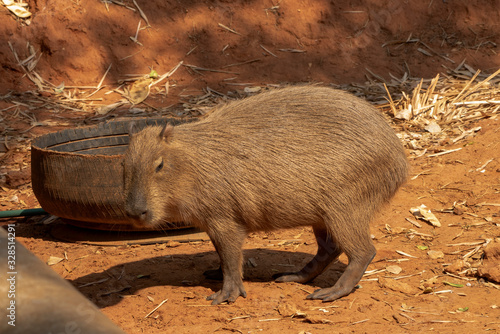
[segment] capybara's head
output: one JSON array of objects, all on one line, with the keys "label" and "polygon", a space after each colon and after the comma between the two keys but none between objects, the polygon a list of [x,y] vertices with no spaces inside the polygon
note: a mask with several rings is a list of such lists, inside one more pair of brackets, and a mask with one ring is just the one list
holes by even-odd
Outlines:
[{"label": "capybara's head", "polygon": [[159,126],[148,127],[138,132],[135,127],[131,125],[129,146],[124,157],[124,188],[125,210],[128,216],[132,218],[135,225],[141,226],[152,227],[170,219],[168,215],[168,205],[173,201],[171,185],[171,179],[175,173],[176,165],[169,156],[169,141],[173,132],[173,127],[169,124],[163,127]]}]

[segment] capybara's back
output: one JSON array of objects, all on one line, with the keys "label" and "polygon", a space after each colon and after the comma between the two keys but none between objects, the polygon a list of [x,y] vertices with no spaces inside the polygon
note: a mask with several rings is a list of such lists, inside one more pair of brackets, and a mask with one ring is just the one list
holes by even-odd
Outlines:
[{"label": "capybara's back", "polygon": [[140,222],[151,225],[161,221],[181,219],[196,224],[209,234],[221,258],[224,283],[222,290],[209,297],[216,304],[225,301],[234,301],[239,295],[246,295],[241,280],[241,246],[247,233],[251,231],[312,225],[318,244],[318,253],[300,272],[282,274],[276,280],[305,282],[313,279],[344,251],[348,256],[349,264],[345,272],[333,287],[316,291],[309,298],[330,301],[350,293],[361,277],[376,252],[370,238],[369,223],[378,209],[391,198],[407,177],[408,165],[402,145],[392,129],[371,105],[349,94],[329,88],[310,86],[301,86],[274,90],[218,107],[199,122],[164,128],[148,128],[133,136],[125,160],[127,211]]}]

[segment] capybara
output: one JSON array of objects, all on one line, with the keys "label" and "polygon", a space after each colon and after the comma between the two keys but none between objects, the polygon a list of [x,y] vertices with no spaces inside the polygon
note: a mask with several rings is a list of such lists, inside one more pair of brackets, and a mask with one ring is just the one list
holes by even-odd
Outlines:
[{"label": "capybara", "polygon": [[345,271],[332,287],[317,290],[306,298],[332,301],[349,294],[357,284],[376,253],[369,231],[369,223],[378,209],[391,198],[407,178],[408,166],[404,150],[398,138],[379,112],[368,103],[350,94],[330,88],[314,86],[298,86],[273,90],[217,107],[200,121],[175,126],[148,127],[138,132],[131,129],[129,146],[124,158],[125,205],[127,214],[140,226],[153,226],[165,221],[188,221],[208,233],[220,257],[223,280],[222,289],[206,298],[214,304],[233,302],[240,296],[247,297],[242,280],[242,243],[249,232],[306,226],[312,226],[318,245],[317,255],[301,270],[294,273],[283,273],[276,278],[280,282],[307,282],[312,280],[344,251],[349,261]]}]

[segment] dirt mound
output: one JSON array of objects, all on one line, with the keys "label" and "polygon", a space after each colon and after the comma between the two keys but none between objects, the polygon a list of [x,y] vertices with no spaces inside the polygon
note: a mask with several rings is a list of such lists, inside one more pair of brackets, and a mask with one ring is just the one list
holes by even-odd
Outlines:
[{"label": "dirt mound", "polygon": [[0,70],[0,93],[5,94],[9,89],[26,90],[30,85],[19,67],[7,42],[11,43],[22,59],[30,56],[25,44],[29,43],[40,58],[36,68],[41,77],[57,86],[63,82],[68,86],[96,85],[112,63],[104,83],[110,84],[125,79],[127,75],[149,73],[148,66],[164,73],[183,60],[185,65],[193,65],[201,69],[184,68],[175,75],[177,87],[173,94],[179,94],[184,90],[209,87],[226,92],[243,83],[258,84],[312,81],[330,83],[363,82],[371,71],[387,79],[392,75],[402,77],[405,72],[416,77],[432,77],[446,67],[453,68],[464,60],[474,68],[490,71],[500,67],[500,58],[496,52],[500,39],[500,14],[496,1],[429,1],[425,2],[367,1],[332,2],[328,1],[279,2],[275,4],[266,0],[228,2],[224,1],[164,1],[126,2],[92,3],[39,0],[29,4],[33,15],[28,22],[17,22],[5,11],[0,33],[4,42],[0,44],[0,56],[3,61]]}]

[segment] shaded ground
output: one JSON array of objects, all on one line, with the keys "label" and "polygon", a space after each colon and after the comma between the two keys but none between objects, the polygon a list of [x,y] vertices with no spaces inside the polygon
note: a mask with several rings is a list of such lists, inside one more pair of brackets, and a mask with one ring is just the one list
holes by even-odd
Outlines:
[{"label": "shaded ground", "polygon": [[[465,61],[469,67],[491,73],[499,69],[500,13],[497,1],[416,2],[382,1],[246,1],[157,1],[137,2],[151,26],[136,35],[141,45],[133,41],[139,24],[147,26],[133,2],[73,2],[41,0],[29,3],[33,16],[30,22],[18,22],[0,6],[0,134],[0,210],[10,210],[38,206],[29,183],[29,142],[34,136],[66,128],[120,116],[203,113],[203,99],[196,98],[212,90],[230,96],[244,96],[243,87],[302,82],[364,85],[366,80],[401,78],[406,76],[430,78]],[[333,284],[346,264],[345,256],[309,285],[272,283],[271,274],[301,267],[316,251],[311,230],[302,229],[250,235],[245,245],[247,259],[245,281],[248,297],[233,304],[211,307],[204,297],[220,287],[220,283],[204,280],[203,271],[217,267],[217,256],[210,242],[165,245],[101,247],[60,242],[49,235],[53,224],[42,224],[40,218],[4,220],[0,223],[16,222],[17,239],[45,263],[51,255],[68,259],[51,267],[78,288],[127,333],[266,332],[321,333],[438,331],[442,333],[500,330],[499,286],[474,275],[483,262],[483,242],[500,238],[500,178],[499,151],[500,125],[494,117],[467,126],[482,127],[476,134],[453,143],[451,139],[432,143],[431,150],[463,148],[453,153],[432,157],[428,154],[412,159],[412,178],[371,226],[378,254],[368,270],[382,269],[362,280],[360,290],[330,305],[304,299],[310,291]],[[162,75],[182,61],[183,65],[167,81],[153,87],[147,100],[131,109],[128,103],[106,113],[99,108],[122,99],[120,82],[130,75],[145,75],[153,68]],[[423,222],[420,229],[408,222],[410,208],[423,204],[432,210],[443,225],[437,229]],[[465,255],[470,266],[452,271],[456,277],[443,271]],[[40,59],[33,68],[20,67],[8,42],[21,60]],[[392,265],[400,266],[402,273],[394,274],[383,270]],[[150,317],[143,318],[164,299],[169,300]],[[105,74],[111,64],[100,91],[89,97]],[[427,251],[443,251],[443,258],[432,259]],[[25,75],[25,71],[33,78],[36,71],[43,90]],[[407,286],[394,287],[392,282],[404,282]],[[384,277],[402,277],[384,283]],[[291,317],[297,310],[308,315]],[[64,82],[63,93],[54,88]],[[479,245],[481,249],[467,257]]]}]

